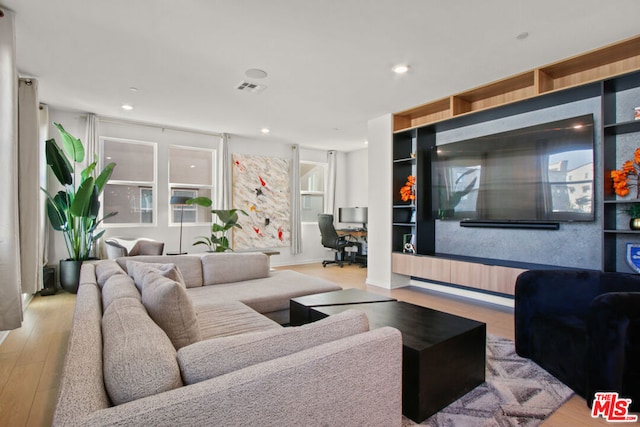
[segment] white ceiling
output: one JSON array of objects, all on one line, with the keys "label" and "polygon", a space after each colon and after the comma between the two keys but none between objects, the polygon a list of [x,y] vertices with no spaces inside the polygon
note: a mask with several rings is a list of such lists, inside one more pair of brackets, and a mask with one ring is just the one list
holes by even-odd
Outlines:
[{"label": "white ceiling", "polygon": [[[213,132],[225,132],[259,139],[295,143],[314,148],[351,150],[365,147],[367,120],[433,100],[639,34],[640,0],[261,0],[121,0],[99,1],[75,0],[0,0],[2,4],[16,13],[18,69],[21,75],[38,78],[40,99],[51,106],[176,127]],[[244,80],[268,86],[259,94],[238,91],[235,86]],[[390,69],[397,63],[410,64],[410,73],[396,77]],[[265,79],[246,78],[246,69],[259,68],[269,73]],[[124,102],[136,107],[128,113],[120,108]],[[520,41],[515,37],[526,31],[530,37]],[[272,129],[269,135],[260,134],[262,126]]]}]

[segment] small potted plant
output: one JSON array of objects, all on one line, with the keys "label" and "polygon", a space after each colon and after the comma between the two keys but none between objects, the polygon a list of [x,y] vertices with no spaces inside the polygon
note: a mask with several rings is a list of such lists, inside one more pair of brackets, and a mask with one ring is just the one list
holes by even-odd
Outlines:
[{"label": "small potted plant", "polygon": [[640,203],[632,203],[626,208],[622,210],[630,217],[630,221],[629,226],[631,230],[640,230]]},{"label": "small potted plant", "polygon": [[84,148],[80,140],[66,132],[62,125],[54,123],[62,138],[63,151],[53,138],[46,141],[46,161],[50,169],[64,189],[52,196],[46,189],[41,188],[47,197],[46,206],[47,215],[52,228],[63,233],[69,259],[60,261],[60,281],[63,289],[76,294],[78,287],[80,268],[83,261],[89,259],[93,244],[104,234],[104,230],[97,232],[97,228],[103,220],[116,214],[116,211],[105,215],[102,219],[98,219],[100,206],[99,197],[112,173],[115,163],[111,162],[94,179],[94,172],[97,165],[97,158],[80,172],[76,167],[85,160]]},{"label": "small potted plant", "polygon": [[[193,243],[193,246],[200,245],[207,245],[209,252],[221,252],[232,251],[228,234],[231,229],[236,228],[242,229],[242,226],[238,223],[239,219],[238,212],[247,215],[245,211],[239,209],[219,210],[214,209],[210,212],[215,216],[211,226],[211,236],[199,236],[197,241]],[[205,207],[211,207],[212,203],[211,199],[204,197],[196,197],[186,201],[187,204],[193,204]]]}]

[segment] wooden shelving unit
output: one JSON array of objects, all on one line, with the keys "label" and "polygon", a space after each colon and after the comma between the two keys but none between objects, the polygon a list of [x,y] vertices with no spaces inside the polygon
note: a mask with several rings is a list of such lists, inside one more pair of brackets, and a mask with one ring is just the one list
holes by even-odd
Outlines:
[{"label": "wooden shelving unit", "polygon": [[[435,245],[435,217],[429,191],[418,191],[417,203],[409,205],[395,202],[397,193],[409,173],[417,176],[418,188],[426,189],[432,185],[429,157],[438,132],[494,118],[599,96],[602,104],[600,131],[602,138],[601,160],[604,191],[597,196],[598,208],[603,219],[602,236],[602,270],[632,272],[623,260],[627,242],[640,243],[640,231],[629,230],[628,220],[622,212],[625,204],[640,203],[640,199],[619,198],[613,192],[609,171],[621,167],[623,160],[633,157],[633,151],[640,146],[640,120],[633,119],[633,108],[640,105],[640,35],[620,42],[538,68],[394,114],[393,118],[394,140],[393,185],[394,196],[392,238],[392,272],[512,296],[514,279],[529,266],[498,266],[485,263],[481,260],[461,261],[437,256]],[[402,236],[407,232],[417,236],[417,256],[402,254]],[[416,210],[416,223],[403,220],[412,210]],[[410,152],[417,153],[413,158],[406,158]]]},{"label": "wooden shelving unit", "polygon": [[[417,128],[394,134],[392,177],[393,200],[392,225],[392,250],[396,252],[403,252],[404,235],[413,235],[416,249],[418,253],[427,254],[433,254],[435,243],[435,224],[431,214],[431,198],[430,179],[425,181],[424,177],[431,177],[431,149],[435,144],[435,133],[429,128]],[[416,201],[402,201],[400,197],[400,188],[405,185],[409,175],[424,178],[416,183]]]},{"label": "wooden shelving unit", "polygon": [[394,132],[399,132],[449,119],[458,116],[501,106],[557,91],[579,86],[632,72],[640,69],[640,35],[617,43],[503,79],[442,99],[431,102],[394,114],[393,121]]},{"label": "wooden shelving unit", "polygon": [[636,199],[628,197],[621,198],[614,193],[610,176],[612,170],[621,168],[624,161],[633,158],[635,149],[640,147],[640,120],[634,120],[634,107],[640,106],[640,72],[634,72],[603,81],[602,90],[602,118],[604,186],[603,203],[603,271],[613,271],[634,272],[626,263],[626,243],[640,244],[640,232],[629,229],[629,218],[623,211],[626,205],[634,203],[640,203],[640,199]]}]

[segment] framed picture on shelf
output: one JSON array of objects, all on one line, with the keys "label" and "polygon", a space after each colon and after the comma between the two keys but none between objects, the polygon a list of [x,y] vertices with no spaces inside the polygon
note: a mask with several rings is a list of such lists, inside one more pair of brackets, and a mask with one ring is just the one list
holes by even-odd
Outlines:
[{"label": "framed picture on shelf", "polygon": [[412,209],[410,216],[409,222],[411,223],[415,223],[416,221],[416,210],[414,209]]}]

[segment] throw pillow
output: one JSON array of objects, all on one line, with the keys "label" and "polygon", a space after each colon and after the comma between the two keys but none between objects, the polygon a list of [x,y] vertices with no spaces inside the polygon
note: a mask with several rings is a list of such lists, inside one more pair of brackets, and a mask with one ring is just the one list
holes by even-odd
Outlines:
[{"label": "throw pillow", "polygon": [[118,274],[109,278],[104,285],[101,292],[102,295],[103,313],[107,308],[115,299],[122,298],[134,298],[141,302],[141,296],[134,283],[132,278],[125,274]]},{"label": "throw pillow", "polygon": [[140,302],[132,298],[121,298],[113,301],[105,311],[102,321],[103,345],[103,368],[105,388],[112,402],[117,405],[177,388],[183,385],[176,359],[176,351],[164,332],[151,320]]},{"label": "throw pillow", "polygon": [[184,287],[173,280],[150,271],[144,278],[142,289],[142,302],[151,317],[157,325],[161,327],[170,339],[176,350],[201,340],[201,334],[193,304]]},{"label": "throw pillow", "polygon": [[118,274],[126,274],[119,264],[114,260],[103,260],[95,264],[95,271],[98,285],[102,288],[108,279],[112,276]]},{"label": "throw pillow", "polygon": [[153,263],[141,262],[130,260],[126,261],[128,275],[133,278],[137,288],[141,292],[145,275],[150,272],[154,272],[159,274],[179,283],[186,288],[184,279],[178,267],[173,263]]},{"label": "throw pillow", "polygon": [[191,384],[196,383],[263,362],[291,354],[316,346],[368,331],[369,327],[367,316],[362,312],[355,310],[349,310],[303,326],[285,328],[218,338],[203,341],[181,348],[178,352],[178,361],[185,384]]}]

